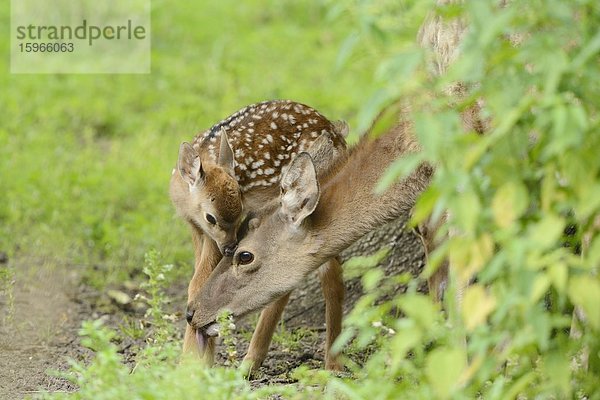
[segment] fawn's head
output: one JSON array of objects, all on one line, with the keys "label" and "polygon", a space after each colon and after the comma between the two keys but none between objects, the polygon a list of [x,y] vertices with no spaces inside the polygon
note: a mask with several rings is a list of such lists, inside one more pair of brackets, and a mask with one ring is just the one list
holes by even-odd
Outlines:
[{"label": "fawn's head", "polygon": [[188,309],[193,312],[192,327],[201,330],[212,324],[220,310],[228,309],[235,317],[239,317],[263,307],[300,284],[309,273],[319,267],[323,261],[317,253],[322,246],[322,241],[317,235],[313,235],[311,215],[317,206],[321,194],[315,166],[309,153],[304,152],[296,156],[282,177],[280,184],[281,193],[278,199],[264,208],[258,216],[249,216],[240,227],[240,236],[244,236],[239,243],[233,257],[224,257],[213,272],[195,299],[188,305]]},{"label": "fawn's head", "polygon": [[235,247],[237,230],[242,218],[242,196],[238,183],[234,176],[234,161],[232,149],[228,141],[226,133],[222,130],[220,150],[217,163],[203,163],[197,151],[187,142],[182,143],[180,147],[177,169],[183,184],[176,189],[171,189],[171,195],[179,213],[193,225],[201,230],[215,241],[223,254],[230,254]]}]

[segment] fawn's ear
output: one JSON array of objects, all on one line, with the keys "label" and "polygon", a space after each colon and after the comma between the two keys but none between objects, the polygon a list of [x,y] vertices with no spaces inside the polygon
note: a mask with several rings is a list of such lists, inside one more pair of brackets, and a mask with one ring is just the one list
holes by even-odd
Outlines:
[{"label": "fawn's ear", "polygon": [[346,121],[340,120],[333,122],[334,130],[335,132],[343,137],[347,137],[349,133],[349,126]]},{"label": "fawn's ear", "polygon": [[320,135],[309,147],[306,151],[309,154],[318,177],[324,177],[337,162],[341,153],[336,147],[333,141],[331,133],[327,132]]},{"label": "fawn's ear", "polygon": [[204,173],[199,155],[189,143],[184,142],[180,145],[178,163],[178,171],[183,180],[192,188],[202,181],[204,177]]},{"label": "fawn's ear", "polygon": [[308,153],[302,152],[296,156],[290,164],[283,176],[280,183],[281,191],[280,199],[281,203],[280,211],[286,219],[292,226],[297,227],[302,223],[302,221],[314,211],[318,203],[320,192],[316,171],[312,159]]},{"label": "fawn's ear", "polygon": [[234,158],[233,150],[229,142],[225,129],[221,128],[220,134],[221,138],[219,156],[218,164],[224,168],[229,174],[233,176],[234,174],[235,161]]}]

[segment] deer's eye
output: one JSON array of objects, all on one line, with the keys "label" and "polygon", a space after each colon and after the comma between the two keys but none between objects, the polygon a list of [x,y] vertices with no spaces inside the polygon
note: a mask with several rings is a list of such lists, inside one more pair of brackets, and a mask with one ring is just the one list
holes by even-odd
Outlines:
[{"label": "deer's eye", "polygon": [[243,251],[238,254],[239,263],[243,265],[246,265],[252,262],[254,258],[254,255],[251,253],[247,251]]},{"label": "deer's eye", "polygon": [[210,214],[206,213],[205,216],[206,219],[209,224],[214,225],[216,224],[216,220],[214,216]]}]

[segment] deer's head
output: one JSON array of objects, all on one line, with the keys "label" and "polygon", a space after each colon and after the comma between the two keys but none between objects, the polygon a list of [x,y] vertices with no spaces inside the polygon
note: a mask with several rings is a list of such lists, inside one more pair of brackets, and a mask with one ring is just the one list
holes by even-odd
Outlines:
[{"label": "deer's head", "polygon": [[189,143],[185,142],[180,146],[177,170],[178,175],[174,179],[180,178],[179,184],[172,185],[171,196],[179,214],[214,240],[223,254],[231,254],[235,248],[237,229],[242,219],[242,197],[239,186],[234,175],[234,161],[233,152],[224,130],[222,130],[220,150],[217,163],[203,163],[199,154]]},{"label": "deer's head", "polygon": [[205,331],[213,324],[220,310],[228,310],[238,317],[260,309],[299,285],[309,273],[319,267],[325,261],[316,253],[322,246],[321,238],[312,234],[312,222],[310,217],[319,203],[320,189],[314,164],[310,155],[304,152],[296,156],[280,181],[280,195],[273,203],[268,205],[256,216],[249,216],[242,225],[240,232],[241,239],[233,256],[223,258],[197,296],[188,304],[188,310],[194,314],[191,323],[192,327],[200,331]]}]

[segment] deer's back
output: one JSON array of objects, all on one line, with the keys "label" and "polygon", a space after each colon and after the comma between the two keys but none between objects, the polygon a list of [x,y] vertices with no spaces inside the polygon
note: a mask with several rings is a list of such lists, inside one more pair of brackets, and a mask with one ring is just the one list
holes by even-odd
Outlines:
[{"label": "deer's back", "polygon": [[304,151],[322,134],[331,133],[335,147],[345,147],[345,138],[337,132],[333,124],[321,114],[309,106],[288,100],[277,100],[253,104],[243,108],[195,137],[192,144],[204,160],[215,162],[218,156],[222,127],[226,131],[233,150],[236,164],[234,171],[242,192],[247,192],[254,188],[267,188],[279,182],[282,169],[287,165],[297,153]]}]

